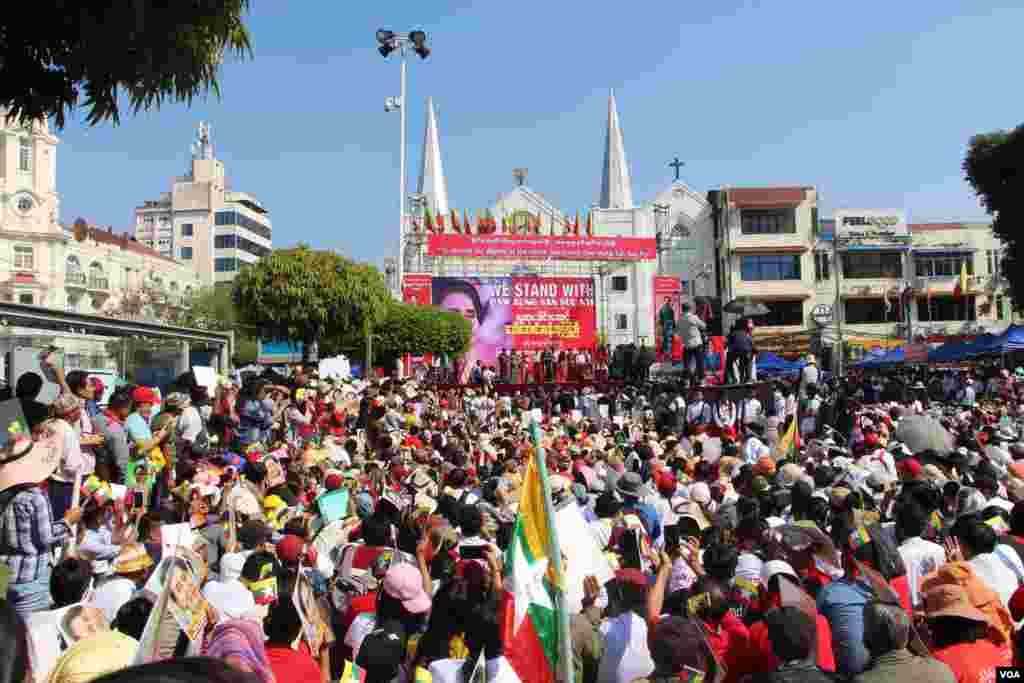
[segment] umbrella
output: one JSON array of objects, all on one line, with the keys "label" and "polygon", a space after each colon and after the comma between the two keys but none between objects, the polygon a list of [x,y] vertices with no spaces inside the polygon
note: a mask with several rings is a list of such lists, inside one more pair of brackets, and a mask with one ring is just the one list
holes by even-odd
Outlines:
[{"label": "umbrella", "polygon": [[749,297],[740,297],[731,301],[725,305],[724,311],[729,313],[736,314],[746,317],[764,316],[771,312],[764,304]]},{"label": "umbrella", "polygon": [[928,449],[934,450],[940,455],[945,455],[954,449],[954,441],[953,437],[940,422],[931,416],[923,415],[916,415],[902,418],[893,436],[895,440],[904,444],[915,454]]}]

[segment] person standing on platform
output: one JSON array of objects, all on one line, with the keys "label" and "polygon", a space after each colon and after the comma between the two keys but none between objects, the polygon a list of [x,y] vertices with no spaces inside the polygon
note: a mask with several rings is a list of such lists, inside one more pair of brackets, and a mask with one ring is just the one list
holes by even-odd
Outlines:
[{"label": "person standing on platform", "polygon": [[521,366],[521,359],[518,353],[514,349],[509,355],[508,362],[510,373],[509,383],[518,384],[522,384],[520,372]]},{"label": "person standing on platform", "polygon": [[554,351],[553,347],[549,347],[543,350],[541,357],[542,363],[542,371],[541,378],[539,383],[549,382],[554,380]]},{"label": "person standing on platform", "polygon": [[697,384],[703,384],[705,379],[704,360],[704,333],[707,324],[691,311],[689,303],[683,303],[682,308],[682,315],[680,321],[680,335],[684,349],[683,354],[683,361],[685,369],[690,370],[692,358],[694,364],[693,376]]},{"label": "person standing on platform", "polygon": [[500,381],[503,383],[507,383],[510,381],[509,376],[509,356],[506,349],[502,349],[497,358]]},{"label": "person standing on platform", "polygon": [[661,331],[661,343],[660,354],[667,355],[671,353],[671,346],[676,324],[675,312],[672,306],[670,297],[665,297],[663,305],[659,312],[659,320]]},{"label": "person standing on platform", "polygon": [[819,383],[819,371],[817,364],[816,357],[812,354],[807,357],[807,365],[801,371],[799,389],[799,397],[802,399],[807,397],[807,388],[812,385],[817,386]]}]

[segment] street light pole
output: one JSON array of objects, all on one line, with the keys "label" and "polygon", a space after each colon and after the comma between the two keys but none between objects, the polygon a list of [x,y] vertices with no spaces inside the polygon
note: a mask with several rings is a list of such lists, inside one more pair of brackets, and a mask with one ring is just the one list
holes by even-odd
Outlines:
[{"label": "street light pole", "polygon": [[400,114],[400,185],[398,259],[396,275],[396,297],[401,299],[401,290],[405,267],[405,253],[406,213],[405,209],[406,195],[406,132],[407,49],[411,49],[424,60],[430,54],[430,50],[426,45],[426,33],[417,29],[408,33],[396,33],[389,30],[381,29],[376,32],[376,38],[379,44],[378,51],[384,58],[397,49],[400,56],[400,94],[397,98],[391,97],[385,99],[385,111],[390,112],[397,109]]}]

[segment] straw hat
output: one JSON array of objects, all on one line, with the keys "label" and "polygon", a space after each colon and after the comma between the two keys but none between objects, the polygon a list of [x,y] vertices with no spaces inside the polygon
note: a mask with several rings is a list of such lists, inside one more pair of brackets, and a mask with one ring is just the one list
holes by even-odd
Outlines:
[{"label": "straw hat", "polygon": [[20,484],[38,483],[47,479],[58,468],[62,437],[52,420],[43,424],[44,436],[40,441],[34,441],[24,432],[18,423],[14,423],[8,428],[9,438],[7,445],[0,452],[0,492]]},{"label": "straw hat", "polygon": [[103,676],[130,667],[139,645],[138,641],[117,631],[105,631],[88,637],[75,643],[62,654],[47,678],[47,683],[88,683]]},{"label": "straw hat", "polygon": [[154,562],[142,544],[138,543],[131,543],[121,547],[118,555],[115,559],[113,565],[114,572],[118,574],[134,574],[148,569],[153,566]]},{"label": "straw hat", "polygon": [[965,588],[958,584],[949,583],[940,585],[923,593],[922,597],[928,618],[936,618],[945,616],[962,618],[977,622],[988,623],[988,617],[972,604]]}]

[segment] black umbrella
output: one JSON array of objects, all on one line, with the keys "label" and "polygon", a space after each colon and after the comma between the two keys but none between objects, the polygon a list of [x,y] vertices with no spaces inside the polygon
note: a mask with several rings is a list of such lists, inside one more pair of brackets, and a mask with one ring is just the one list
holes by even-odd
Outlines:
[{"label": "black umbrella", "polygon": [[724,311],[728,313],[735,314],[745,317],[754,317],[767,315],[771,312],[764,304],[749,297],[739,297],[731,301],[725,305]]}]

